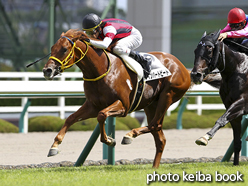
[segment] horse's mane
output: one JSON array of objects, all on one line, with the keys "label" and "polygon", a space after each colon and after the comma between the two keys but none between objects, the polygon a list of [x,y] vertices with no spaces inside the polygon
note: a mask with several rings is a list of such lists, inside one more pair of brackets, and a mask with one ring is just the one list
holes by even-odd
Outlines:
[{"label": "horse's mane", "polygon": [[[230,49],[235,52],[240,52],[248,54],[248,48],[245,46],[241,44],[244,38],[227,38],[220,42],[222,43],[222,42]],[[205,38],[211,40],[212,38],[218,31],[213,31],[215,32],[211,32],[206,35]]]},{"label": "horse's mane", "polygon": [[[89,38],[84,31],[76,29],[72,29],[68,30],[65,34],[64,31],[61,35],[61,37],[64,36],[72,38],[72,41],[75,42],[77,40],[83,41],[84,40],[88,38]],[[112,43],[108,48],[107,50],[106,48],[107,51],[112,52],[113,47],[116,45],[116,42]],[[91,38],[89,39],[97,40],[99,39]]]},{"label": "horse's mane", "polygon": [[71,29],[69,30],[65,33],[64,32],[60,35],[62,36],[71,37],[75,43],[76,40],[81,40],[81,41],[86,39],[87,38],[89,37],[84,33],[84,31],[76,29]]}]

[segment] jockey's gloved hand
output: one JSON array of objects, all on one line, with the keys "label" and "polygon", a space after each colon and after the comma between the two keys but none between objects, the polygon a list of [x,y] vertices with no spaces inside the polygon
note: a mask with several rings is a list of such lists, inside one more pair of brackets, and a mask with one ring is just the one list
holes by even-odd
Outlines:
[{"label": "jockey's gloved hand", "polygon": [[218,40],[222,41],[221,42],[226,38],[227,38],[227,33],[221,33],[219,36]]}]

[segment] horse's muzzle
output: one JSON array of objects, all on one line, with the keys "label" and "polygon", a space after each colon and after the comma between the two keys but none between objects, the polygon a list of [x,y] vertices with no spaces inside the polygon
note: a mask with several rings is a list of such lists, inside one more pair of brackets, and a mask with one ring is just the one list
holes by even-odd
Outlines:
[{"label": "horse's muzzle", "polygon": [[191,72],[191,79],[193,83],[197,84],[201,84],[203,80],[203,74],[199,72]]},{"label": "horse's muzzle", "polygon": [[55,75],[56,70],[52,68],[48,67],[47,68],[43,68],[43,74],[45,78],[45,79],[50,80],[54,79],[53,78],[56,74]]}]

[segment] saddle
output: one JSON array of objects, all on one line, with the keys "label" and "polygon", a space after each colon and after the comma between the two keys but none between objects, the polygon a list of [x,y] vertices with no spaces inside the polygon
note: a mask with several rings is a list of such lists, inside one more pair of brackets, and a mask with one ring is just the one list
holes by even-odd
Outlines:
[{"label": "saddle", "polygon": [[[135,96],[132,102],[131,106],[129,110],[129,113],[133,112],[138,106],[140,102],[144,91],[145,83],[152,80],[158,79],[172,75],[171,74],[171,72],[157,59],[154,55],[146,53],[139,53],[145,58],[150,58],[151,60],[151,71],[147,79],[142,78],[138,83],[137,83]],[[139,69],[137,67],[136,71],[141,69]],[[132,70],[129,66],[128,64],[127,66]]]},{"label": "saddle", "polygon": [[[171,73],[155,56],[151,54],[140,52],[140,56],[141,55],[146,58],[150,58],[151,60],[151,70],[149,75],[146,80],[143,76],[143,69],[141,65],[136,61],[130,57],[129,57],[126,55],[122,56],[118,56],[111,51],[112,54],[118,57],[122,60],[122,62],[126,64],[127,67],[135,73],[137,74],[137,82],[138,82],[135,89],[135,95],[132,101],[130,108],[128,112],[129,113],[133,112],[138,106],[140,102],[144,91],[145,83],[152,80],[158,79],[172,75],[171,74]],[[134,63],[136,62],[136,64],[131,64],[127,61],[130,60]]]}]

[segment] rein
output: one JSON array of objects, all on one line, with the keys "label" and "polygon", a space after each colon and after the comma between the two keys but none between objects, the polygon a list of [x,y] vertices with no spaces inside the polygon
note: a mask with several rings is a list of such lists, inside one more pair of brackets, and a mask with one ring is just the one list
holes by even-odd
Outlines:
[{"label": "rein", "polygon": [[[50,56],[49,59],[52,59],[60,63],[61,65],[60,69],[62,73],[65,69],[69,68],[83,59],[87,53],[89,48],[89,44],[87,42],[83,41],[86,45],[86,51],[84,52],[78,47],[76,45],[76,43],[75,43],[67,37],[65,36],[60,37],[62,38],[66,38],[73,46],[70,52],[64,60],[62,61],[59,59],[53,56]],[[96,81],[103,78],[104,77],[108,74],[111,68],[111,64],[110,59],[106,51],[104,50],[103,50],[107,57],[109,65],[107,72],[96,78],[91,79],[83,78],[84,81]],[[75,53],[75,48],[79,50],[81,52],[81,56],[80,59],[75,62],[71,63],[73,64],[68,64],[73,57],[74,57]]]},{"label": "rein", "polygon": [[222,41],[222,59],[224,67],[221,71],[218,72],[221,73],[225,70],[226,63],[225,60],[225,55],[224,44]]},{"label": "rein", "polygon": [[109,65],[108,64],[108,68],[107,72],[96,78],[91,79],[83,78],[84,81],[96,81],[101,79],[107,75],[110,71],[111,67],[111,62],[109,57],[106,51],[107,50],[103,50],[107,57]]},{"label": "rein", "polygon": [[222,73],[225,69],[226,64],[225,57],[224,43],[222,41],[222,53],[218,53],[221,55],[224,67],[223,68],[220,72],[220,70],[218,71],[208,73],[210,74],[215,74]]},{"label": "rein", "polygon": [[234,41],[227,38],[222,41],[225,43],[231,43],[235,45],[244,49],[246,49],[246,51],[248,51],[248,47],[245,46]]}]

